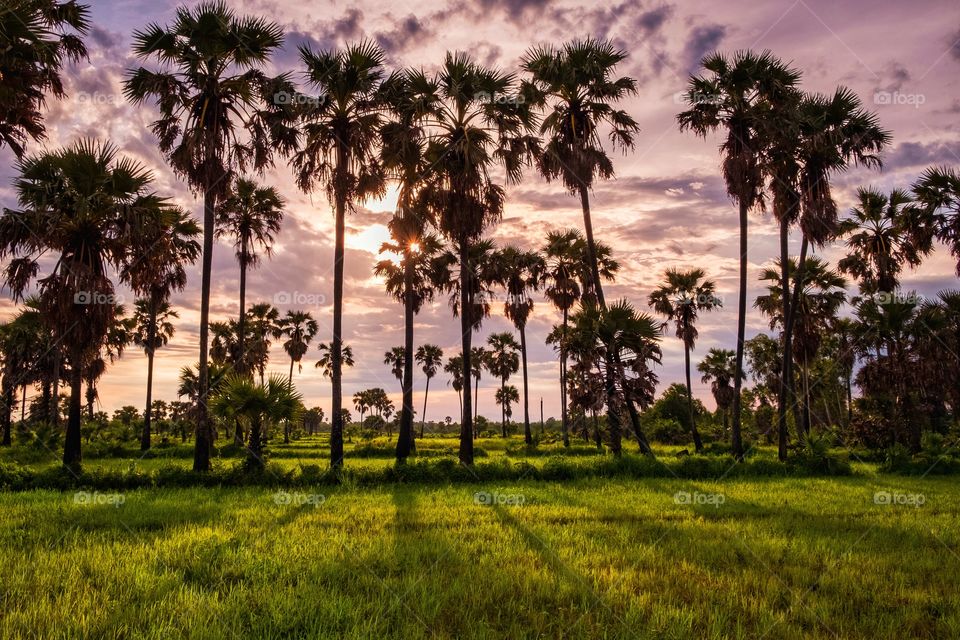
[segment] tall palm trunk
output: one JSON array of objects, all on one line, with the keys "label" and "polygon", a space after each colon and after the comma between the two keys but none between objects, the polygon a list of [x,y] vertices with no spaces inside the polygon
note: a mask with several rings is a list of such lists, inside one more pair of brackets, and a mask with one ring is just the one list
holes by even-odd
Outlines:
[{"label": "tall palm trunk", "polygon": [[[562,438],[564,447],[570,447],[568,419],[567,394],[566,382],[567,374],[567,355],[565,347],[561,341],[561,351],[560,355],[561,363],[561,373],[560,377],[561,385],[561,399],[562,405],[561,409],[562,419]],[[567,333],[568,321],[568,310],[566,307],[562,310],[563,320],[564,340]]]},{"label": "tall palm trunk", "polygon": [[462,464],[472,465],[474,461],[473,440],[473,421],[471,413],[471,401],[469,391],[472,371],[471,370],[472,316],[473,312],[470,280],[472,275],[469,263],[468,241],[463,237],[459,242],[461,312],[462,352],[463,378],[464,388],[468,392],[464,394],[463,413],[464,420],[461,425],[459,459]]},{"label": "tall palm trunk", "polygon": [[71,371],[70,375],[71,391],[63,457],[63,464],[69,467],[78,467],[81,461],[81,428],[83,369],[79,355],[76,351],[71,359]]},{"label": "tall palm trunk", "polygon": [[793,395],[792,374],[792,323],[789,319],[791,303],[788,267],[788,248],[789,232],[787,219],[785,215],[780,224],[781,290],[784,324],[784,330],[783,351],[781,359],[780,378],[778,393],[778,456],[781,461],[785,461],[787,457],[787,407],[792,401]]},{"label": "tall palm trunk", "polygon": [[[458,393],[458,399],[460,408],[461,420],[461,425],[463,421],[464,412],[463,401],[463,390],[461,389]],[[423,425],[421,425],[421,431],[420,436],[422,440],[423,437]]]},{"label": "tall palm trunk", "polygon": [[[341,468],[343,464],[344,447],[343,440],[344,426],[342,412],[342,322],[344,259],[345,251],[345,224],[346,202],[344,193],[338,189],[336,196],[333,313],[333,337],[331,346],[332,390],[332,418],[330,442],[331,468]],[[337,154],[338,185],[344,185],[348,159],[346,149],[340,144]]]},{"label": "tall palm trunk", "polygon": [[701,452],[703,448],[703,443],[697,428],[696,423],[694,407],[692,396],[691,374],[690,367],[690,347],[684,340],[685,362],[685,371],[687,392],[688,408],[691,427],[691,431],[695,446],[696,452]]},{"label": "tall palm trunk", "polygon": [[11,416],[13,407],[15,392],[15,387],[9,384],[7,380],[4,380],[4,391],[2,415],[0,415],[0,421],[2,421],[2,441],[0,445],[5,446],[11,446]]},{"label": "tall palm trunk", "polygon": [[23,383],[22,388],[21,413],[21,423],[25,422],[25,413],[27,401],[27,385]]},{"label": "tall palm trunk", "polygon": [[[797,419],[796,404],[796,391],[794,386],[793,351],[792,342],[796,316],[799,306],[802,284],[805,278],[805,263],[809,245],[808,239],[803,236],[795,277],[794,287],[790,297],[789,307],[784,326],[784,350],[787,372],[790,378],[787,382],[788,402],[794,415],[798,436],[802,439],[804,435],[804,428]],[[782,430],[778,438],[784,442],[783,447],[780,452],[780,460],[786,460],[786,422],[784,418]]]},{"label": "tall palm trunk", "polygon": [[61,374],[62,359],[58,349],[54,354],[53,378],[52,385],[52,394],[50,400],[50,422],[55,426],[59,426],[60,420],[60,412],[59,389]]},{"label": "tall palm trunk", "polygon": [[[479,387],[479,383],[480,379],[478,374],[474,381],[473,406],[473,412],[474,410],[473,419],[475,424],[477,422],[478,414],[479,403],[478,399]],[[469,391],[469,385],[466,387]],[[468,390],[467,395],[470,395]]]},{"label": "tall palm trunk", "polygon": [[152,390],[154,363],[154,345],[156,333],[157,302],[155,296],[151,296],[150,304],[148,333],[147,340],[148,374],[147,379],[146,402],[144,414],[144,423],[141,438],[141,450],[145,451],[149,449],[151,445]]},{"label": "tall palm trunk", "polygon": [[246,240],[244,237],[241,241],[240,278],[239,285],[239,313],[237,329],[238,329],[238,361],[236,365],[239,369],[239,373],[246,374],[246,360],[245,351],[246,347],[245,338],[245,326],[246,322],[245,313],[246,284],[247,250]]},{"label": "tall palm trunk", "polygon": [[421,418],[420,437],[423,437],[428,398],[429,388],[431,377],[427,376],[426,378],[424,400],[423,409]]},{"label": "tall palm trunk", "polygon": [[505,395],[506,378],[501,378],[501,419],[502,437],[507,438],[506,421],[506,393]]},{"label": "tall palm trunk", "polygon": [[400,425],[396,450],[396,457],[399,462],[403,462],[410,454],[413,447],[413,380],[414,340],[414,301],[413,290],[414,268],[413,257],[409,249],[405,249],[404,254],[404,364],[402,376],[402,405],[400,419]]},{"label": "tall palm trunk", "polygon": [[198,371],[198,398],[196,436],[193,470],[197,472],[206,472],[210,470],[210,456],[212,445],[212,432],[210,426],[207,405],[209,388],[208,361],[208,333],[212,264],[212,258],[215,223],[214,215],[215,197],[212,190],[213,184],[208,183],[204,196],[204,215],[200,323],[200,349]]},{"label": "tall palm trunk", "polygon": [[525,442],[528,446],[532,444],[532,435],[530,427],[529,412],[528,383],[527,350],[526,344],[525,323],[519,327],[521,347],[522,373],[523,381],[524,426],[524,434]]},{"label": "tall palm trunk", "polygon": [[597,298],[597,302],[602,310],[606,311],[606,306],[600,277],[590,209],[589,194],[586,185],[581,185],[579,189],[579,193],[581,200],[585,231],[587,242],[587,252],[592,276],[594,292]]},{"label": "tall palm trunk", "polygon": [[743,459],[743,448],[741,434],[741,394],[745,333],[746,304],[747,294],[747,270],[748,266],[747,253],[748,212],[747,203],[741,198],[739,209],[740,236],[739,240],[740,259],[739,280],[738,325],[733,405],[732,444],[733,453],[739,459]]}]

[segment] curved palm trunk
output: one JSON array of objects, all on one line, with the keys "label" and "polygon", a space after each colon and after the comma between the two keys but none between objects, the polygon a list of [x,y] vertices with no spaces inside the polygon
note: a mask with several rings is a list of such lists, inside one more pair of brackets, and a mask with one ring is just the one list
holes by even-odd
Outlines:
[{"label": "curved palm trunk", "polygon": [[526,344],[525,324],[519,328],[521,347],[522,373],[523,379],[524,429],[524,436],[526,445],[532,445],[532,435],[530,427],[529,412],[528,385],[527,351]]},{"label": "curved palm trunk", "polygon": [[[464,389],[469,390],[471,378],[471,357],[472,329],[471,317],[473,310],[470,292],[470,280],[472,276],[469,261],[468,243],[465,238],[460,240],[459,247],[461,293],[461,307],[462,357]],[[463,418],[460,436],[459,459],[462,464],[472,465],[474,461],[473,440],[473,421],[471,413],[471,401],[469,391],[464,394]]]},{"label": "curved palm trunk", "polygon": [[703,443],[697,428],[693,401],[692,396],[692,391],[690,367],[690,349],[688,344],[684,340],[685,352],[685,370],[689,416],[691,427],[691,431],[695,446],[695,451],[698,453],[703,450]]},{"label": "curved palm trunk", "polygon": [[[567,356],[565,347],[561,346],[561,373],[560,377],[561,383],[561,398],[562,406],[561,410],[562,418],[562,438],[564,447],[570,447],[568,419],[567,394],[566,382],[567,376]],[[564,336],[566,336],[568,324],[568,309],[564,307],[563,312],[563,322]]]},{"label": "curved palm trunk", "polygon": [[[330,442],[331,468],[342,468],[344,452],[343,435],[344,428],[342,412],[342,327],[343,285],[345,242],[345,213],[346,203],[343,195],[338,194],[336,202],[333,311],[333,337],[331,346],[332,390],[332,418]],[[338,152],[338,172],[342,174],[346,168],[346,153],[341,148]]]},{"label": "curved palm trunk", "polygon": [[157,304],[155,298],[151,296],[150,312],[148,332],[148,348],[147,352],[148,362],[148,371],[146,397],[146,404],[144,414],[144,423],[141,438],[141,450],[145,451],[149,449],[151,444],[152,387],[153,381],[154,359],[154,351],[153,346],[155,342],[156,332],[156,324]]},{"label": "curved palm trunk", "polygon": [[198,371],[198,398],[193,470],[197,472],[206,472],[210,470],[210,456],[212,445],[212,436],[207,407],[207,397],[209,392],[208,355],[209,314],[214,232],[214,212],[215,200],[212,190],[212,184],[208,184],[204,197],[204,213],[200,323],[200,349]]},{"label": "curved palm trunk", "polygon": [[747,255],[748,211],[746,204],[741,197],[739,209],[740,236],[739,246],[740,254],[737,343],[734,387],[732,433],[732,449],[735,456],[739,459],[743,459],[743,448],[741,434],[741,397],[745,328],[747,289],[747,270],[748,266]]},{"label": "curved palm trunk", "polygon": [[431,377],[427,375],[426,379],[424,401],[422,415],[421,420],[420,435],[421,439],[423,437],[428,398],[429,388]]},{"label": "curved palm trunk", "polygon": [[79,363],[81,359],[73,356],[71,364],[71,372],[70,376],[71,390],[68,418],[65,439],[63,464],[69,467],[79,467],[81,460],[81,425],[83,381],[82,367]]},{"label": "curved palm trunk", "polygon": [[412,257],[407,249],[404,258],[404,364],[402,375],[402,404],[396,454],[397,462],[403,462],[409,456],[413,447],[413,396],[414,320],[413,289],[414,267]]}]

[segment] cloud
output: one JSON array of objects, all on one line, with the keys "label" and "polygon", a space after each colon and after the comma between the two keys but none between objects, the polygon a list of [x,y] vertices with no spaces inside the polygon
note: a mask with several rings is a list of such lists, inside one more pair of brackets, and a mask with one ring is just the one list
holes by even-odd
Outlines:
[{"label": "cloud", "polygon": [[707,54],[716,51],[728,31],[724,25],[714,24],[701,25],[693,27],[684,47],[682,58],[687,72],[692,73],[697,70],[703,57]]}]

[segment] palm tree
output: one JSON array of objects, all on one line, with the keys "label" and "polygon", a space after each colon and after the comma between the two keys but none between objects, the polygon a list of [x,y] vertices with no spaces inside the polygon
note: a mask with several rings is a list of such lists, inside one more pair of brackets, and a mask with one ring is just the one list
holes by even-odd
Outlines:
[{"label": "palm tree", "polygon": [[580,196],[586,234],[588,263],[592,276],[590,284],[602,308],[605,304],[602,290],[600,269],[590,210],[589,193],[597,179],[607,180],[614,176],[613,165],[603,146],[600,127],[609,126],[609,138],[613,148],[628,151],[634,147],[634,136],[639,130],[638,124],[627,112],[615,108],[616,103],[636,93],[636,81],[628,76],[615,77],[616,66],[628,57],[625,51],[618,50],[611,41],[587,39],[568,42],[559,49],[551,46],[538,46],[526,51],[520,65],[530,76],[531,90],[537,105],[550,106],[540,125],[540,134],[546,137],[546,144],[537,158],[537,169],[548,181],[559,180],[569,192]]},{"label": "palm tree", "polygon": [[113,145],[83,139],[71,147],[21,159],[16,163],[19,176],[15,184],[20,210],[4,209],[0,221],[0,258],[10,257],[4,281],[19,301],[40,270],[40,257],[53,258],[53,270],[40,280],[39,308],[57,344],[62,344],[69,361],[71,391],[63,461],[66,466],[78,466],[81,459],[81,419],[83,370],[102,348],[116,313],[114,285],[109,276],[109,266],[121,273],[135,256],[131,239],[137,236],[144,220],[150,220],[166,203],[150,191],[152,180],[149,171],[129,159],[119,158]]},{"label": "palm tree", "polygon": [[[569,324],[569,312],[581,298],[584,290],[589,291],[592,274],[587,253],[587,244],[582,234],[576,228],[562,231],[553,231],[548,233],[546,243],[541,251],[545,257],[546,269],[544,276],[544,292],[547,299],[562,313],[562,322],[555,340],[548,338],[547,342],[560,345],[562,432],[564,446],[569,446],[568,406],[567,397],[567,354],[562,347],[564,341],[558,338],[567,333]],[[600,242],[595,242],[601,278],[611,281],[620,265],[610,257],[612,252],[608,246]]]},{"label": "palm tree", "polygon": [[506,421],[512,419],[512,404],[520,401],[519,393],[516,387],[512,385],[506,385],[498,389],[495,395],[495,401],[501,408]]},{"label": "palm tree", "polygon": [[[208,327],[216,206],[226,196],[234,173],[251,167],[258,172],[271,164],[276,154],[289,155],[298,143],[298,132],[290,125],[294,101],[274,99],[276,95],[295,92],[285,77],[269,78],[262,70],[283,43],[282,27],[260,18],[237,15],[221,1],[204,1],[191,8],[179,8],[173,23],[166,28],[154,23],[133,34],[134,54],[145,60],[155,56],[162,68],[156,72],[142,67],[130,71],[125,81],[124,95],[136,106],[153,99],[160,110],[160,117],[152,126],[161,150],[174,172],[186,180],[192,189],[203,195],[203,239],[199,350],[201,398],[208,392]],[[209,471],[212,434],[205,403],[200,401],[195,440],[194,471]]]},{"label": "palm tree", "polygon": [[66,96],[60,73],[65,62],[78,62],[87,57],[87,50],[81,38],[89,32],[89,6],[70,0],[61,2],[53,0],[9,0],[0,11],[0,78],[4,88],[0,95],[0,147],[7,145],[18,159],[22,157],[28,140],[40,141],[46,137],[41,112],[48,92],[58,99]]},{"label": "palm tree", "polygon": [[[463,395],[464,387],[462,375],[462,357],[459,355],[449,357],[444,367],[444,371],[452,376],[448,382],[458,394],[458,399],[460,403],[461,422],[463,419]],[[470,393],[468,388],[467,393]]]},{"label": "palm tree", "polygon": [[733,399],[734,390],[731,384],[736,373],[735,351],[724,349],[710,348],[701,362],[697,365],[697,369],[702,375],[702,383],[711,383],[711,391],[714,397],[718,410],[722,413],[724,430],[728,429],[728,422],[729,412]]},{"label": "palm tree", "polygon": [[246,425],[250,432],[247,463],[256,468],[262,469],[265,464],[263,454],[270,427],[280,423],[288,423],[297,419],[303,410],[302,397],[293,387],[289,380],[285,380],[279,375],[271,375],[266,384],[256,384],[249,375],[235,373],[226,378],[210,401],[210,409],[213,414],[229,421],[238,421]]},{"label": "palm tree", "polygon": [[[333,362],[332,349],[328,343],[319,343],[317,349],[321,355],[314,367],[321,369],[321,376],[333,379]],[[343,366],[352,367],[354,363],[352,348],[348,345],[343,345],[341,352],[341,362]]]},{"label": "palm tree", "polygon": [[[796,341],[792,345],[792,357],[800,364],[802,392],[802,433],[804,437],[810,433],[810,398],[809,375],[810,365],[815,358],[822,342],[824,329],[834,322],[837,312],[846,300],[846,281],[819,258],[807,258],[804,268],[800,269],[794,260],[788,259],[787,272],[791,283],[796,285],[799,278],[804,278],[799,288],[798,307],[790,312],[795,314]],[[768,294],[758,297],[754,305],[770,318],[771,329],[783,324],[782,287],[780,283],[780,268],[778,263],[774,268],[765,269],[759,279],[772,283],[768,286]]]},{"label": "palm tree", "polygon": [[[279,323],[280,319],[279,310],[269,303],[258,303],[251,306],[247,314],[251,332],[254,338],[253,347],[251,351],[251,358],[253,366],[259,374],[261,387],[265,384],[265,370],[268,363],[271,344],[271,339],[279,339],[283,334]],[[241,337],[238,331],[237,339],[239,343]]]},{"label": "palm tree", "polygon": [[389,260],[382,260],[375,265],[375,274],[385,278],[386,291],[404,303],[404,353],[402,377],[403,403],[401,411],[397,455],[398,461],[406,459],[414,447],[413,414],[413,371],[414,317],[428,300],[432,300],[437,289],[443,286],[448,269],[440,242],[434,235],[424,234],[422,221],[417,216],[407,213],[393,217],[389,225],[395,242],[382,245],[381,250],[402,254],[401,265]]},{"label": "palm tree", "polygon": [[137,236],[137,258],[127,269],[125,275],[134,291],[144,296],[146,317],[138,321],[145,330],[136,342],[143,347],[148,357],[148,370],[147,393],[143,432],[141,436],[141,449],[146,450],[150,448],[152,414],[151,409],[153,367],[155,349],[166,344],[167,338],[156,334],[158,318],[166,314],[172,317],[180,317],[169,310],[168,298],[175,291],[182,291],[187,281],[186,266],[194,263],[200,255],[201,247],[196,238],[200,235],[200,227],[182,210],[175,207],[164,211]]},{"label": "palm tree", "polygon": [[[480,320],[475,313],[475,293],[469,250],[481,237],[485,229],[501,217],[505,195],[503,187],[490,178],[489,171],[499,161],[505,166],[507,182],[519,182],[523,164],[536,144],[526,134],[530,112],[525,100],[498,100],[494,96],[512,96],[517,89],[512,75],[485,68],[463,53],[448,54],[436,76],[429,80],[419,79],[422,74],[415,73],[417,85],[422,87],[421,96],[431,107],[429,111],[430,132],[425,157],[428,166],[433,167],[424,186],[424,203],[434,216],[438,230],[455,245],[460,271],[460,311],[464,387],[469,389],[473,370],[472,335]],[[465,394],[459,453],[461,464],[473,465],[473,419],[469,394]]]},{"label": "palm tree", "polygon": [[317,321],[313,319],[309,312],[292,310],[279,320],[277,325],[282,335],[286,340],[283,344],[284,349],[291,359],[288,381],[292,384],[292,377],[294,364],[298,364],[298,371],[302,371],[302,359],[308,350],[309,344],[316,335],[319,329]]},{"label": "palm tree", "polygon": [[[661,353],[658,343],[663,326],[647,315],[640,313],[626,300],[619,300],[604,311],[594,301],[587,301],[570,317],[571,327],[565,338],[565,347],[575,361],[571,371],[570,391],[575,405],[579,404],[584,410],[599,411],[606,401],[608,415],[616,415],[621,405],[636,402],[643,408],[652,405],[657,379],[651,365],[660,363]],[[608,423],[610,448],[613,455],[621,455],[622,446],[619,422],[614,420]],[[641,451],[647,455],[654,455],[638,421],[631,421]],[[611,380],[619,382],[611,394],[609,384]],[[609,372],[605,369],[616,366],[617,371]]]},{"label": "palm tree", "polygon": [[945,167],[935,167],[927,170],[913,186],[913,191],[918,201],[926,210],[925,223],[919,231],[926,231],[926,236],[933,235],[948,246],[953,257],[957,259],[956,273],[960,277],[960,175],[956,170]]},{"label": "palm tree", "polygon": [[[492,333],[488,338],[489,351],[486,360],[487,367],[491,374],[500,379],[500,387],[499,394],[504,394],[510,375],[517,372],[520,366],[520,346],[512,334],[508,332]],[[502,409],[502,436],[507,438],[506,423],[506,404],[498,402]]]},{"label": "palm tree", "polygon": [[739,204],[740,242],[740,287],[738,304],[737,374],[734,381],[732,440],[734,453],[738,458],[743,456],[741,432],[740,397],[743,363],[746,308],[748,255],[747,250],[748,216],[750,210],[762,205],[763,167],[761,154],[763,150],[763,109],[768,102],[774,102],[791,93],[799,78],[798,73],[767,52],[759,54],[749,51],[737,52],[730,60],[718,53],[705,57],[701,63],[710,76],[691,76],[686,99],[691,108],[677,115],[681,130],[690,130],[704,138],[712,131],[723,129],[726,135],[720,149],[723,156],[723,173],[728,193]]},{"label": "palm tree", "polygon": [[[488,368],[489,362],[489,353],[484,347],[480,346],[471,348],[471,374],[474,380],[473,406],[474,412],[473,421],[476,422],[479,415],[478,411],[479,409],[479,384],[482,377],[483,368]],[[466,387],[468,391],[466,396],[469,396],[469,387]]]},{"label": "palm tree", "polygon": [[[260,261],[258,248],[270,257],[275,238],[280,230],[285,202],[274,187],[263,187],[248,179],[238,178],[216,212],[217,237],[230,237],[234,243],[237,260],[240,266],[238,332],[238,364],[242,366],[245,362],[246,279],[247,269],[257,267]],[[241,369],[239,373],[248,373]]]},{"label": "palm tree", "polygon": [[665,280],[649,297],[649,303],[656,312],[675,322],[676,326],[676,336],[684,343],[685,371],[691,429],[697,453],[703,450],[703,444],[696,426],[693,402],[690,369],[690,352],[694,347],[699,334],[695,324],[701,311],[709,311],[722,305],[721,300],[715,296],[715,284],[709,280],[704,280],[705,274],[704,269],[695,269],[684,271],[669,268],[664,275]]},{"label": "palm tree", "polygon": [[533,309],[533,299],[530,294],[537,291],[542,287],[546,265],[544,258],[537,252],[520,250],[514,247],[505,247],[495,254],[494,262],[499,272],[499,279],[507,293],[504,309],[506,317],[512,321],[520,336],[520,344],[523,384],[524,432],[525,442],[528,446],[533,443],[529,417],[529,399],[526,330],[527,321]]},{"label": "palm tree", "polygon": [[912,201],[906,192],[896,189],[887,196],[874,190],[861,188],[857,193],[858,205],[852,209],[850,217],[840,223],[838,237],[846,237],[849,254],[838,263],[839,269],[858,280],[862,293],[879,294],[892,294],[899,286],[899,276],[904,266],[916,267],[932,247],[929,243],[918,244],[910,224]]},{"label": "palm tree", "polygon": [[384,353],[384,364],[391,366],[391,373],[396,377],[398,381],[402,381],[405,367],[406,352],[404,347],[400,346],[396,346]]},{"label": "palm tree", "polygon": [[[778,412],[779,459],[785,460],[787,452],[786,415],[787,398],[793,399],[793,344],[794,317],[800,294],[800,283],[806,281],[802,273],[807,264],[806,258],[809,245],[822,246],[834,238],[838,230],[838,212],[830,187],[830,179],[834,174],[843,172],[852,165],[877,168],[882,167],[879,154],[891,139],[890,133],[879,127],[876,115],[866,111],[857,95],[845,87],[838,87],[831,97],[819,95],[805,96],[800,103],[795,132],[800,169],[796,179],[802,241],[798,262],[799,269],[789,303],[782,301],[787,317],[784,326],[784,352],[781,397]],[[781,263],[781,286],[789,280]]]},{"label": "palm tree", "polygon": [[307,46],[300,46],[301,59],[306,68],[305,79],[325,97],[306,104],[302,111],[304,146],[294,157],[293,162],[299,188],[308,193],[321,184],[334,210],[335,228],[332,359],[331,466],[338,469],[343,463],[342,383],[342,321],[345,218],[347,210],[367,198],[383,195],[385,188],[384,175],[378,159],[377,144],[384,119],[378,93],[384,74],[384,52],[374,43],[360,43],[338,50],[314,52]]},{"label": "palm tree", "polygon": [[416,360],[421,366],[426,379],[424,399],[424,406],[421,418],[420,438],[424,437],[423,436],[430,380],[435,376],[443,360],[443,351],[439,346],[427,343],[420,346],[417,350],[415,356]]},{"label": "palm tree", "polygon": [[134,315],[135,325],[134,343],[143,348],[148,360],[147,389],[144,416],[144,423],[141,439],[141,450],[146,450],[150,448],[154,359],[155,353],[157,349],[166,345],[175,333],[175,328],[171,320],[175,318],[179,318],[179,314],[171,308],[168,301],[163,300],[158,303],[150,299],[138,299],[135,303]]},{"label": "palm tree", "polygon": [[353,397],[354,406],[360,414],[360,423],[362,424],[364,420],[364,415],[366,411],[371,405],[371,397],[370,390],[363,390],[355,393]]}]

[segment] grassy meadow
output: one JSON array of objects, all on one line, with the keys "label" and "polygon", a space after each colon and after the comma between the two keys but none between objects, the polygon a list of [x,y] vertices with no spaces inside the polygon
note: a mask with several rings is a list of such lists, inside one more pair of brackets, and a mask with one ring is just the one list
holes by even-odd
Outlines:
[{"label": "grassy meadow", "polygon": [[[831,478],[732,478],[716,481],[587,478],[560,483],[536,481],[432,485],[398,483],[380,486],[159,488],[131,490],[0,492],[0,602],[0,637],[153,638],[873,638],[886,637],[947,638],[960,636],[960,497],[954,477],[907,478],[877,473],[870,463],[855,463],[852,476]],[[289,445],[271,445],[272,465],[325,464],[321,439],[304,438]],[[191,463],[179,444],[148,457],[87,458],[85,469]],[[548,455],[522,455],[518,440],[480,439],[487,459],[512,458],[543,465]],[[355,444],[346,468],[393,464],[385,443]],[[431,437],[419,443],[422,458],[444,458],[453,441]],[[576,445],[570,459],[599,458],[590,445]]]}]

